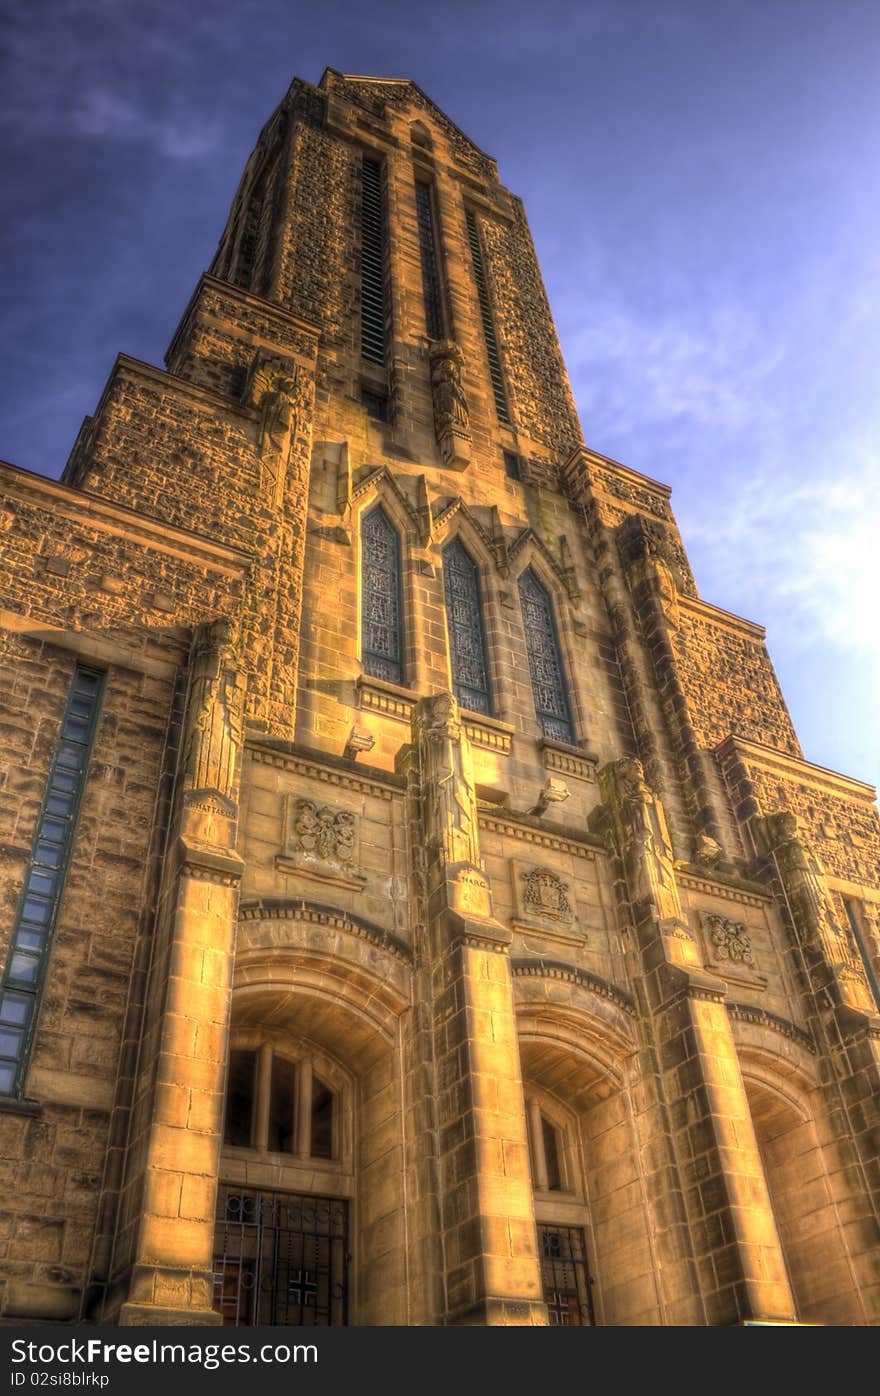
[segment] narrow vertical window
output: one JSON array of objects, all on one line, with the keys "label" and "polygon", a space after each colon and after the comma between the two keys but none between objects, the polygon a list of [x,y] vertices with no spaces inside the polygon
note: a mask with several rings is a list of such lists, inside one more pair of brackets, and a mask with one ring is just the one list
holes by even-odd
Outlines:
[{"label": "narrow vertical window", "polygon": [[252,1123],[256,1084],[257,1054],[253,1051],[231,1050],[229,1063],[225,1109],[224,1142],[233,1146],[248,1147],[252,1145]]},{"label": "narrow vertical window", "polygon": [[377,506],[364,518],[362,526],[362,649],[364,673],[394,683],[403,684],[403,643],[400,542],[398,533],[381,507]]},{"label": "narrow vertical window", "polygon": [[875,1001],[880,1010],[880,985],[869,949],[867,938],[863,931],[860,912],[862,907],[852,898],[843,895],[842,899],[850,929],[860,958],[863,964]]},{"label": "narrow vertical window", "polygon": [[364,156],[362,171],[361,254],[361,352],[363,359],[385,366],[385,331],[386,309],[385,278],[385,236],[381,165],[379,161]]},{"label": "narrow vertical window", "polygon": [[498,420],[506,424],[510,420],[492,311],[479,232],[474,211],[468,210],[466,215],[467,233],[471,252],[488,360],[490,377]]},{"label": "narrow vertical window", "polygon": [[83,666],[76,668],[51,768],[14,927],[0,993],[0,1095],[20,1091],[31,1045],[42,984],[69,860],[98,714],[104,675]]},{"label": "narrow vertical window", "polygon": [[456,538],[444,549],[443,558],[444,589],[454,691],[459,704],[471,711],[490,714],[492,710],[478,571],[475,564],[460,541]]},{"label": "narrow vertical window", "polygon": [[430,338],[440,340],[445,337],[445,322],[442,283],[438,255],[438,242],[433,190],[431,185],[424,181],[417,181],[415,187],[424,303],[427,329]]},{"label": "narrow vertical window", "polygon": [[520,578],[519,587],[535,708],[539,723],[545,736],[566,743],[574,743],[574,734],[563,671],[561,655],[551,601],[548,592],[529,568]]}]

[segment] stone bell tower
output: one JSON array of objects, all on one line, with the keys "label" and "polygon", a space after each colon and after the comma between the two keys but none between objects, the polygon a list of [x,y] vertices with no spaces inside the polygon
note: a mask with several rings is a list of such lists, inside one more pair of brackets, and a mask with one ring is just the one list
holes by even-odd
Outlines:
[{"label": "stone bell tower", "polygon": [[58,483],[1,467],[5,583],[0,622],[6,769],[0,878],[0,1142],[7,1172],[2,1318],[146,1324],[599,1324],[876,1323],[879,1314],[880,848],[873,789],[804,758],[758,626],[700,598],[664,485],[585,446],[522,205],[487,156],[412,82],[326,72],[317,87],[297,79],[257,139],[214,259],[186,309],[161,370],[121,355]]}]

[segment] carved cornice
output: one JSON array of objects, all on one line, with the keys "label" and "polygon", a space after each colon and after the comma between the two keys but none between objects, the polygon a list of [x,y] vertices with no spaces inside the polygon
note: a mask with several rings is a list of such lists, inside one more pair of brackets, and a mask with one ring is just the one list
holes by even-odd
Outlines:
[{"label": "carved cornice", "polygon": [[244,860],[232,850],[200,844],[180,834],[178,838],[178,854],[181,874],[199,880],[235,889],[239,884],[245,868]]},{"label": "carved cornice", "polygon": [[679,596],[679,611],[722,626],[739,634],[745,634],[750,638],[763,641],[766,635],[765,627],[702,600],[690,597]]},{"label": "carved cornice", "polygon": [[815,1043],[811,1035],[788,1020],[757,1006],[729,1001],[727,1007],[729,1015],[736,1020],[748,1022],[773,1030],[805,1047],[812,1055],[816,1055],[817,1051]]},{"label": "carved cornice", "polygon": [[243,900],[239,907],[239,920],[243,922],[272,920],[291,920],[322,926],[332,930],[340,930],[370,941],[406,963],[412,963],[412,950],[404,941],[387,930],[361,918],[355,918],[339,910],[299,899],[261,898],[252,900]]},{"label": "carved cornice", "polygon": [[361,709],[374,711],[391,718],[410,724],[412,713],[417,697],[411,690],[407,690],[398,685],[362,674],[356,681],[358,705]]},{"label": "carved cornice", "polygon": [[676,866],[676,880],[681,887],[697,891],[706,896],[711,896],[745,905],[756,907],[765,907],[774,900],[771,894],[762,889],[743,886],[722,881],[715,877],[703,876],[691,870]]},{"label": "carved cornice", "polygon": [[614,1003],[632,1017],[635,1013],[635,1004],[631,995],[603,978],[568,962],[541,958],[539,959],[512,959],[511,964],[511,972],[514,977],[532,977],[561,979],[584,987]]},{"label": "carved cornice", "polygon": [[207,272],[201,276],[182,316],[165,356],[166,363],[172,358],[177,346],[206,292],[212,292],[229,300],[235,301],[285,328],[293,327],[315,341],[315,353],[322,329],[318,323],[309,320],[275,301],[269,301]]},{"label": "carved cornice", "polygon": [[43,477],[6,462],[0,462],[0,479],[12,497],[23,497],[33,506],[52,509],[55,513],[76,521],[82,526],[137,541],[150,549],[235,576],[247,570],[253,560],[251,554],[208,537],[150,517],[112,500],[60,481]]},{"label": "carved cornice", "polygon": [[538,743],[542,756],[545,769],[595,783],[599,757],[573,747],[569,744],[557,742],[543,737]]},{"label": "carved cornice", "polygon": [[510,753],[514,728],[510,725],[480,714],[473,714],[466,710],[461,710],[460,717],[465,734],[473,745],[495,751],[506,756]]},{"label": "carved cornice", "polygon": [[804,759],[751,740],[733,733],[718,744],[714,750],[720,761],[725,762],[737,756],[748,764],[770,770],[786,779],[832,792],[839,797],[850,799],[873,806],[877,797],[877,790],[869,784],[811,763]]},{"label": "carved cornice", "polygon": [[547,828],[542,828],[491,812],[484,807],[480,807],[478,814],[479,827],[487,830],[514,838],[533,846],[551,849],[591,861],[596,859],[597,855],[605,856],[605,849],[599,840],[582,841],[564,833],[557,833]]},{"label": "carved cornice", "polygon": [[252,760],[283,769],[341,788],[369,794],[388,801],[401,793],[401,782],[390,775],[386,781],[345,769],[284,749],[284,744],[267,739],[248,736],[244,747]]},{"label": "carved cornice", "polygon": [[581,480],[585,479],[595,488],[602,492],[603,486],[601,479],[596,477],[597,471],[616,477],[623,483],[645,490],[656,496],[658,503],[668,508],[668,501],[671,495],[671,487],[613,459],[579,445],[563,465],[563,479],[568,492],[578,499],[580,492],[578,488]]}]

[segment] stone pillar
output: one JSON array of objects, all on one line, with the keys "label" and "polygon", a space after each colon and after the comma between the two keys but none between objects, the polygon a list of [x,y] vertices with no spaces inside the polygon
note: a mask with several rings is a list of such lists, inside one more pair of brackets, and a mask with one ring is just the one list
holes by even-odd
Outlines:
[{"label": "stone pillar", "polygon": [[221,1317],[212,1310],[213,1245],[238,892],[242,863],[235,850],[243,696],[232,626],[225,620],[200,628],[195,637],[183,741],[181,798],[177,816],[176,858],[167,893],[169,944],[156,970],[164,979],[150,990],[159,1003],[158,1048],[151,1112],[141,1138],[134,1141],[144,1158],[142,1178],[130,1181],[141,1189],[141,1215],[128,1299],[121,1309],[119,1324],[217,1324]]},{"label": "stone pillar", "polygon": [[436,1094],[435,1143],[439,1225],[441,1230],[445,1322],[470,1325],[545,1324],[528,1154],[524,1104],[508,953],[511,934],[492,918],[490,891],[479,857],[476,804],[470,753],[453,696],[443,693],[416,703],[413,719],[413,745],[407,762],[416,826],[413,831],[422,914],[420,955],[426,970],[423,981],[430,996],[432,1072]]},{"label": "stone pillar", "polygon": [[807,1021],[828,1068],[823,1074],[823,1093],[834,1137],[848,1142],[841,1161],[839,1186],[849,1194],[848,1206],[841,1210],[841,1223],[867,1312],[880,1321],[880,1288],[877,1284],[876,1246],[880,1223],[880,1016],[856,945],[847,926],[838,921],[823,866],[790,810],[752,818],[752,833],[780,901],[786,909],[800,952]]},{"label": "stone pillar", "polygon": [[672,1154],[706,1321],[712,1324],[733,1324],[747,1320],[794,1320],[795,1311],[724,1001],[724,987],[701,970],[697,948],[681,912],[664,809],[645,781],[640,762],[625,759],[605,766],[599,773],[603,804],[592,823],[605,837],[616,861],[618,897],[631,928],[633,976],[658,1068],[657,1079],[671,1133]]}]

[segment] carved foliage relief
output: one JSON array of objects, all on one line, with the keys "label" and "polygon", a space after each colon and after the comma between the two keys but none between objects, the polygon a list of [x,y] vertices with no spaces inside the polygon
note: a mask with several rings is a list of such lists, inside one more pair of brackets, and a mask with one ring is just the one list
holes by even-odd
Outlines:
[{"label": "carved foliage relief", "polygon": [[704,913],[702,919],[713,957],[717,962],[753,969],[757,968],[752,948],[751,939],[744,924],[714,913]]}]

